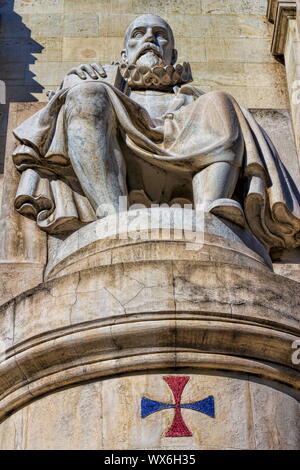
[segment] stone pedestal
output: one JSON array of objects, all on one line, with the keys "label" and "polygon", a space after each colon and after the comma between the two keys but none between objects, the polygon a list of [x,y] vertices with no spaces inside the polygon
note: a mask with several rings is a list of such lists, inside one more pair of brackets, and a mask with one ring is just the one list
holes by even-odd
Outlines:
[{"label": "stone pedestal", "polygon": [[[2,331],[0,377],[0,448],[52,449],[299,449],[299,365],[293,363],[293,342],[299,338],[299,316],[300,294],[298,283],[273,273],[269,258],[263,247],[250,234],[207,213],[202,226],[193,213],[193,223],[185,233],[180,234],[182,209],[171,211],[155,209],[124,213],[115,222],[113,216],[85,227],[64,240],[51,240],[45,282],[5,304],[0,312],[0,327]],[[166,436],[174,416],[174,391],[180,380],[184,376],[186,383],[180,398],[181,414],[190,435]],[[161,403],[160,408],[147,415],[147,400]],[[214,409],[202,407],[198,402],[208,398]],[[173,392],[164,377],[173,377]],[[148,223],[152,215],[154,221],[150,230]]]}]

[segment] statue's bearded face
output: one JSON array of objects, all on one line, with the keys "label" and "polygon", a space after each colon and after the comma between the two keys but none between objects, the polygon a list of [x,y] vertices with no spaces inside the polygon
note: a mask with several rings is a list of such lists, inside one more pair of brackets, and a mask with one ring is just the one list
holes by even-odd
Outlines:
[{"label": "statue's bearded face", "polygon": [[122,52],[122,61],[129,64],[146,65],[144,66],[153,67],[156,65],[166,65],[175,64],[177,56],[176,51],[174,48],[174,41],[171,29],[167,23],[160,17],[153,15],[142,15],[135,20],[127,29],[125,37],[125,48]]}]

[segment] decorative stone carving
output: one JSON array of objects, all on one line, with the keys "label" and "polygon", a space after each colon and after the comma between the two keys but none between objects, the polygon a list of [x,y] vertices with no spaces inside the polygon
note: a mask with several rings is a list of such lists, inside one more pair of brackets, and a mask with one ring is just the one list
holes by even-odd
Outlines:
[{"label": "decorative stone carving", "polygon": [[201,204],[206,211],[234,222],[250,231],[270,250],[290,249],[300,245],[300,195],[280,160],[273,144],[248,111],[240,107],[233,97],[223,92],[204,92],[187,83],[192,80],[189,64],[176,65],[177,53],[171,28],[162,18],[154,15],[142,15],[134,20],[127,29],[120,63],[102,67],[98,64],[82,65],[71,70],[45,108],[26,121],[13,132],[20,143],[13,154],[14,163],[22,175],[14,206],[18,212],[35,220],[41,229],[53,234],[67,233],[95,220],[120,210],[119,197],[129,195],[129,201],[134,202],[137,195],[147,203],[170,203],[174,201],[190,201],[196,207]]},{"label": "decorative stone carving", "polygon": [[190,65],[184,62],[183,65],[177,64],[175,68],[171,65],[150,67],[144,66],[137,66],[134,64],[127,65],[125,64],[121,64],[121,69],[124,76],[128,81],[129,86],[134,89],[144,89],[148,88],[160,90],[169,90],[171,86],[182,85],[191,81],[192,79]]},{"label": "decorative stone carving", "polygon": [[284,49],[287,35],[288,25],[289,19],[296,19],[296,1],[282,0],[269,0],[268,2],[267,17],[270,22],[274,23],[274,29],[272,41],[271,51],[274,55],[278,56],[282,56],[284,53]]}]

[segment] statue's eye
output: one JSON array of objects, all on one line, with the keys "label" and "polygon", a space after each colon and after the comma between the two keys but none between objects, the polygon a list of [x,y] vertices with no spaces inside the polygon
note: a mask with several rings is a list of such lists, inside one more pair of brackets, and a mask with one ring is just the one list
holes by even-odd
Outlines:
[{"label": "statue's eye", "polygon": [[144,35],[142,31],[136,31],[133,33],[133,37],[137,39],[141,38]]},{"label": "statue's eye", "polygon": [[168,38],[167,34],[166,32],[162,30],[158,30],[156,33],[156,37],[162,38],[167,40]]}]

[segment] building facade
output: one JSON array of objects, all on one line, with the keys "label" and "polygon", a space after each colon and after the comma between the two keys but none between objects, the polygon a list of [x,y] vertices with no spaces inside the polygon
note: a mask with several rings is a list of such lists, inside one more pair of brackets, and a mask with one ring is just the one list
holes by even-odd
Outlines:
[{"label": "building facade", "polygon": [[[8,0],[0,6],[1,26],[0,78],[4,91],[0,97],[1,120],[0,141],[0,303],[0,449],[300,449],[299,367],[300,263],[299,246],[271,252],[247,229],[207,212],[199,229],[193,218],[190,231],[176,238],[184,208],[171,217],[167,208],[157,208],[158,220],[149,228],[152,208],[136,213],[137,224],[132,223],[130,212],[94,221],[63,236],[41,230],[35,222],[17,213],[14,203],[21,177],[12,159],[16,146],[13,130],[47,105],[69,71],[80,64],[107,64],[120,59],[125,29],[135,18],[148,13],[161,16],[171,25],[174,34],[179,63],[190,62],[194,86],[207,93],[219,90],[231,95],[243,108],[247,108],[273,141],[297,196],[300,186],[300,130],[299,126],[300,48],[296,2],[273,0],[147,0]],[[190,233],[201,235],[201,248],[191,247]]]}]

